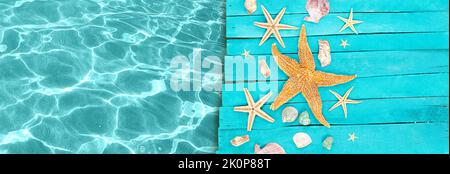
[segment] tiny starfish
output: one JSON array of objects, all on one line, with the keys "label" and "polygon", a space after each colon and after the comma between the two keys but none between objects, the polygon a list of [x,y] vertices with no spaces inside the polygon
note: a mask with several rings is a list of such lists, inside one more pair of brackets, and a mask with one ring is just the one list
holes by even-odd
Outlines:
[{"label": "tiny starfish", "polygon": [[353,104],[361,103],[361,101],[354,100],[348,99],[348,97],[353,88],[352,86],[344,95],[345,96],[341,96],[335,92],[331,90],[329,90],[339,101],[328,110],[331,111],[338,107],[338,106],[342,106],[344,113],[345,118],[347,118],[347,110],[346,103]]},{"label": "tiny starfish", "polygon": [[274,21],[266,9],[261,5],[264,15],[266,19],[267,23],[254,22],[254,25],[266,29],[266,31],[259,44],[260,47],[267,39],[268,39],[271,34],[274,34],[276,38],[283,48],[285,48],[285,46],[281,36],[279,32],[280,29],[291,30],[296,30],[299,28],[283,24],[279,24],[280,21],[286,10],[286,8],[284,8],[279,12]]},{"label": "tiny starfish", "polygon": [[350,46],[350,44],[348,44],[348,40],[342,40],[341,38],[341,42],[340,46],[342,46],[345,50],[346,46]]},{"label": "tiny starfish", "polygon": [[241,55],[242,55],[246,58],[248,58],[250,55],[250,51],[247,51],[245,48],[244,51]]},{"label": "tiny starfish", "polygon": [[280,53],[275,44],[272,45],[272,53],[276,63],[279,67],[289,78],[284,85],[282,89],[270,107],[273,111],[301,92],[302,93],[316,119],[322,124],[327,127],[330,127],[329,123],[325,119],[322,112],[322,103],[318,89],[318,87],[327,86],[333,86],[339,84],[345,83],[354,79],[356,75],[349,76],[332,74],[333,73],[327,73],[315,70],[315,65],[314,58],[307,41],[306,34],[306,30],[304,25],[302,25],[298,43],[298,56],[300,60],[300,64],[295,60],[290,58],[287,56]]},{"label": "tiny starfish", "polygon": [[358,137],[356,137],[355,133],[350,133],[352,134],[348,134],[349,138],[348,141],[350,141],[354,142]]},{"label": "tiny starfish", "polygon": [[342,31],[348,27],[350,27],[352,31],[356,33],[357,35],[358,33],[354,27],[354,24],[358,24],[363,22],[364,21],[357,20],[353,20],[353,9],[351,9],[350,14],[348,19],[346,19],[342,17],[338,16],[339,19],[345,22],[345,25],[338,31],[340,32]]},{"label": "tiny starfish", "polygon": [[269,99],[272,94],[272,92],[270,92],[262,98],[257,102],[255,103],[247,88],[244,88],[244,91],[248,105],[246,106],[240,106],[234,107],[234,111],[241,112],[246,112],[250,114],[248,116],[247,131],[251,131],[253,123],[255,116],[255,114],[264,119],[272,123],[275,121],[275,120],[263,111],[261,110],[261,106]]}]

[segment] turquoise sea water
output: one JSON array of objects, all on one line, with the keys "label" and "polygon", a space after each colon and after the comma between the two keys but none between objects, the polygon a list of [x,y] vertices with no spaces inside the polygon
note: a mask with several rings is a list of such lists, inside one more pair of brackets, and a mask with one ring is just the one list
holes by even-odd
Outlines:
[{"label": "turquoise sea water", "polygon": [[0,153],[214,153],[217,148],[218,107],[220,103],[220,96],[218,92],[174,92],[169,89],[169,80],[174,71],[169,66],[171,58],[178,55],[192,56],[192,48],[203,48],[202,55],[224,55],[224,2],[212,0],[54,0],[0,0]]}]

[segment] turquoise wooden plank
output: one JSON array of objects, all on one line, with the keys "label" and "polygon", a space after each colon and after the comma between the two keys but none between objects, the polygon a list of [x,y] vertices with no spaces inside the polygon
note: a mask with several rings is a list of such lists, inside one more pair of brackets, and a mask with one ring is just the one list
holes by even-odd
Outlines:
[{"label": "turquoise wooden plank", "polygon": [[[372,99],[383,98],[416,97],[441,96],[448,96],[449,90],[449,73],[439,73],[437,74],[425,74],[411,75],[358,78],[345,84],[329,87],[320,87],[319,90],[322,100],[335,100],[335,97],[327,90],[331,89],[341,94],[345,93],[346,90],[353,86],[355,86],[350,96],[352,99]],[[246,103],[243,91],[242,91],[244,87],[248,88],[253,97],[257,100],[270,91],[274,94],[269,99],[267,103],[270,104],[278,94],[285,82],[286,81],[271,81],[267,82],[243,83],[224,84],[222,94],[222,106],[232,106],[245,105]],[[297,95],[288,102],[304,102],[304,99],[302,95]]]},{"label": "turquoise wooden plank", "polygon": [[[300,126],[267,130],[254,130],[248,133],[245,129],[233,130],[220,130],[219,139],[219,146],[218,153],[224,154],[235,153],[242,154],[253,153],[254,144],[259,144],[263,146],[268,143],[273,142],[279,143],[283,147],[287,153],[310,154],[411,154],[449,154],[449,122],[442,123],[427,123],[405,124],[366,125],[336,126],[329,128],[322,126],[318,126],[302,127]],[[306,132],[312,137],[312,144],[302,149],[297,149],[292,140],[293,135],[298,132]],[[233,137],[248,134],[250,137],[250,141],[238,147],[231,146],[230,141]],[[323,139],[329,135],[334,136],[334,145],[330,151],[323,148],[321,144]],[[348,141],[348,134],[354,132],[358,138],[355,142]]]},{"label": "turquoise wooden plank", "polygon": [[[449,31],[449,12],[414,12],[412,13],[366,13],[360,14],[354,13],[354,19],[362,20],[364,23],[355,26],[359,34],[387,33],[418,32],[442,32]],[[306,27],[308,36],[327,35],[336,35],[353,34],[353,31],[349,29],[339,32],[341,28],[345,23],[336,17],[339,16],[347,18],[348,14],[331,14],[321,20],[321,22],[317,24],[303,21],[305,14],[293,14],[291,15],[286,15],[282,18],[281,23],[299,27],[304,23]],[[265,22],[265,16],[239,16],[237,17],[227,17],[226,34],[226,38],[259,38],[263,36],[267,29],[260,28],[254,25],[254,22]],[[281,36],[286,37],[299,36],[299,30],[281,30]],[[420,22],[416,21],[420,18]]]},{"label": "turquoise wooden plank", "polygon": [[[449,122],[449,108],[448,97],[426,97],[422,98],[408,98],[386,99],[378,99],[362,100],[362,103],[358,104],[347,104],[348,116],[346,119],[341,107],[329,112],[328,109],[337,102],[335,101],[327,101],[323,102],[324,107],[323,112],[329,123],[333,126],[345,124],[363,124],[386,123],[413,122]],[[300,113],[307,110],[311,117],[312,125],[320,125],[320,123],[315,119],[306,103],[291,103],[281,106],[277,111],[272,111],[268,105],[263,105],[263,110],[275,119],[275,123],[271,123],[259,118],[255,118],[253,126],[253,130],[264,129],[274,129],[280,127],[296,126],[300,125],[298,120],[291,123],[283,123],[281,117],[281,113],[284,108],[290,106],[295,107]],[[247,125],[247,114],[233,111],[233,107],[220,107],[219,129],[246,129]]]},{"label": "turquoise wooden plank", "polygon": [[[401,0],[330,0],[330,13],[341,12],[348,12],[352,7],[355,12],[400,12],[423,11],[448,11],[448,0],[407,0],[409,1]],[[262,13],[259,5],[264,5],[271,14],[277,14],[283,7],[287,7],[287,13],[307,13],[305,7],[307,0],[258,0],[258,8],[253,15],[261,15]],[[227,16],[246,15],[248,14],[243,5],[244,0],[227,0],[227,6],[226,10]]]},{"label": "turquoise wooden plank", "polygon": [[[313,52],[318,52],[318,40],[328,40],[331,46],[333,47],[332,52],[369,51],[387,51],[418,50],[441,49],[449,49],[449,32],[440,32],[438,33],[413,33],[391,34],[373,34],[367,35],[323,36],[312,36],[308,37],[308,42]],[[267,54],[271,55],[271,47],[272,43],[277,43],[277,41],[273,38],[268,39],[263,45],[259,46],[260,38],[253,39],[227,39],[227,55],[233,56],[234,55],[241,55],[244,49],[248,50],[252,55]],[[283,39],[287,48],[284,48],[278,46],[281,52],[286,54],[289,53],[296,53],[298,49],[297,50],[298,37],[284,37]],[[341,39],[348,40],[348,42],[351,46],[345,48],[339,47]]]},{"label": "turquoise wooden plank", "polygon": [[[318,70],[340,74],[356,74],[360,77],[365,77],[391,75],[395,75],[421,73],[429,73],[448,72],[449,68],[449,50],[429,50],[427,51],[388,51],[340,53],[332,53],[332,63],[326,67],[321,67],[316,55],[315,53],[316,67]],[[247,80],[251,81],[260,80],[266,80],[263,76],[259,71],[259,66],[258,61],[261,59],[265,59],[271,69],[272,75],[267,80],[287,80],[287,76],[280,70],[271,56],[272,55],[261,55],[254,58],[247,59],[242,57],[226,56],[224,63],[224,78],[226,82],[230,82]],[[297,54],[287,54],[292,58],[296,59],[298,62]],[[334,49],[337,45],[332,45],[331,48]]]}]

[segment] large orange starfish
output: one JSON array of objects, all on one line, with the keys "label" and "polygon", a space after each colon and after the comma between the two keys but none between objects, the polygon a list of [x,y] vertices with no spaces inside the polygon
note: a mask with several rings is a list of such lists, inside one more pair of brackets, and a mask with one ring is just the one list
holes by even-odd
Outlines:
[{"label": "large orange starfish", "polygon": [[307,42],[305,25],[302,25],[302,27],[298,43],[298,56],[300,60],[300,63],[280,53],[275,44],[272,45],[272,53],[276,63],[280,68],[289,78],[284,85],[280,93],[270,107],[273,110],[275,110],[299,93],[302,93],[306,100],[312,112],[318,121],[326,127],[330,127],[329,123],[327,122],[322,113],[322,102],[318,91],[318,87],[325,86],[333,86],[339,84],[345,83],[354,79],[356,75],[349,76],[327,73],[315,70],[314,58]]}]

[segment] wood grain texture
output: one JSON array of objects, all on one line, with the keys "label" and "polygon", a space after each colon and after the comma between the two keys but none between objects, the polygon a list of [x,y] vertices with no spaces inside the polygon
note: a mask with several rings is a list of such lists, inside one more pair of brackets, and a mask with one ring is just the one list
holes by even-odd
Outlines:
[{"label": "wood grain texture", "polygon": [[[314,54],[317,70],[342,74],[356,74],[360,77],[387,76],[420,73],[431,73],[448,72],[449,68],[449,54],[448,50],[426,50],[422,51],[387,51],[340,53],[331,53],[332,63],[326,67],[321,67],[316,54]],[[263,80],[269,80],[273,81],[282,80],[287,80],[286,74],[279,69],[271,55],[260,55],[247,59],[239,56],[226,56],[224,63],[224,78],[226,82],[232,82],[248,80],[248,81]],[[259,71],[259,66],[258,61],[263,58],[267,63],[272,73],[270,77],[266,79]],[[286,54],[297,61],[299,60],[296,54]],[[339,46],[331,45],[332,49]]]},{"label": "wood grain texture", "polygon": [[[281,145],[285,149],[287,153],[304,154],[364,154],[368,153],[373,154],[403,154],[418,153],[445,154],[449,154],[449,131],[449,127],[448,123],[428,123],[406,124],[356,125],[336,126],[329,128],[323,126],[305,127],[301,126],[289,127],[285,127],[267,130],[255,130],[249,133],[242,129],[238,129],[220,130],[219,137],[219,149],[218,153],[226,154],[231,153],[239,153],[250,154],[254,153],[254,144],[259,144],[263,146],[271,142],[275,142]],[[292,138],[297,132],[304,132],[309,134],[312,139],[312,144],[302,149],[296,148]],[[229,141],[237,135],[250,135],[250,141],[238,147],[233,147]],[[322,147],[322,142],[328,136],[334,136],[334,144],[331,151]],[[354,132],[358,138],[355,142],[348,141],[348,134]]]},{"label": "wood grain texture", "polygon": [[[308,37],[308,42],[312,52],[318,52],[318,39],[327,40],[333,49],[330,51],[335,52],[345,52],[378,51],[393,51],[416,50],[424,50],[449,49],[449,32],[441,32],[439,33],[418,33],[384,34],[357,35],[333,36],[314,36]],[[271,55],[271,47],[272,43],[278,43],[274,38],[269,38],[263,45],[258,46],[260,39],[227,39],[227,55],[231,56],[236,55],[241,55],[245,48],[247,50],[253,55]],[[278,47],[283,54],[291,53],[297,53],[297,47],[298,37],[284,37],[283,39],[287,48]],[[339,47],[342,39],[347,41],[352,45],[346,48]]]},{"label": "wood grain texture", "polygon": [[[391,98],[423,97],[440,96],[448,96],[449,90],[449,73],[439,73],[437,74],[423,74],[413,75],[391,76],[374,77],[364,78],[359,78],[347,83],[330,87],[320,87],[319,90],[323,101],[332,100],[337,99],[328,90],[333,90],[341,94],[345,93],[350,87],[355,86],[350,96],[353,99],[368,99]],[[268,100],[267,104],[272,103],[284,84],[284,81],[271,81],[267,82],[247,83],[241,83],[225,84],[222,94],[222,106],[237,106],[246,104],[244,94],[242,90],[244,87],[248,88],[251,94],[254,98],[256,100],[269,92],[267,91],[272,91],[273,95]],[[290,102],[306,102],[301,94],[288,101]]]},{"label": "wood grain texture", "polygon": [[[448,0],[407,0],[409,1],[401,0],[329,0],[330,4],[330,13],[343,12],[348,12],[352,7],[355,12],[364,12],[368,13],[381,12],[413,12],[436,11],[448,11]],[[269,13],[274,14],[278,13],[283,7],[287,7],[286,14],[297,13],[307,13],[305,8],[307,0],[257,0],[258,4],[258,8],[253,15],[263,15],[259,5],[264,5],[266,8],[271,7],[267,9]],[[229,16],[243,15],[247,16],[247,12],[244,7],[244,0],[227,0],[226,15]]]},{"label": "wood grain texture", "polygon": [[[417,12],[413,13],[361,13],[363,14],[354,13],[354,19],[364,21],[362,24],[354,25],[359,34],[399,33],[430,32],[444,32],[449,30],[449,25],[448,21],[443,21],[449,17],[448,12]],[[341,32],[338,32],[345,23],[336,17],[339,16],[347,18],[349,14],[347,13],[339,13],[337,14],[331,14],[322,19],[318,24],[303,21],[304,14],[300,14],[284,15],[280,23],[299,27],[303,24],[305,24],[308,36],[338,35],[353,34],[353,30],[347,29]],[[237,17],[227,17],[226,34],[227,38],[260,38],[264,35],[265,29],[257,27],[252,23],[257,22],[265,22],[264,16],[241,16]],[[281,30],[281,37],[288,37],[299,36],[300,30]],[[421,20],[421,22],[417,22],[417,18]]]}]

